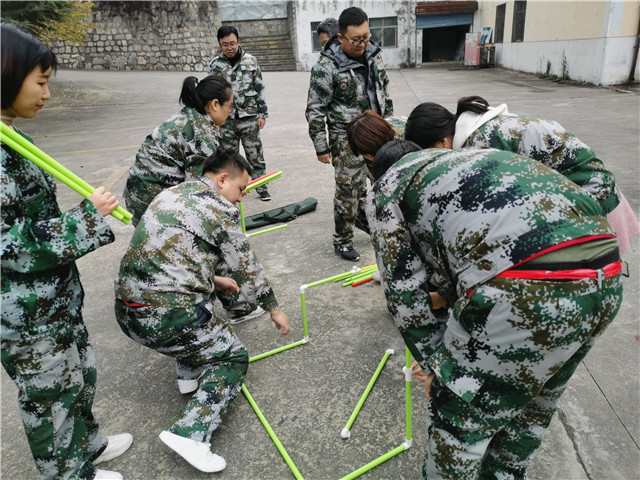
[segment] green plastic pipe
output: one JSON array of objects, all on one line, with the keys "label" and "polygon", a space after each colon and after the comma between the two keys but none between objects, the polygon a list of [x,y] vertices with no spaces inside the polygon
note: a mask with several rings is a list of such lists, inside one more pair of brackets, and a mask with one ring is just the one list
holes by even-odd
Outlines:
[{"label": "green plastic pipe", "polygon": [[387,350],[384,355],[365,390],[344,428],[341,433],[342,438],[349,438],[350,434],[349,431],[366,400],[382,370],[389,357],[393,352],[392,350]]},{"label": "green plastic pipe", "polygon": [[404,452],[407,448],[406,444],[402,444],[394,449],[361,467],[346,476],[343,477],[339,480],[351,480],[365,473],[400,453]]},{"label": "green plastic pipe", "polygon": [[[95,188],[59,163],[4,123],[0,122],[1,141],[18,153],[32,162],[42,169],[46,171],[85,198],[88,198],[93,192]],[[126,224],[131,220],[132,214],[119,206],[111,212],[111,215]]]},{"label": "green plastic pipe", "polygon": [[307,342],[305,340],[301,340],[291,344],[260,354],[250,358],[249,361],[250,363],[276,354],[298,346],[302,345]]},{"label": "green plastic pipe", "polygon": [[[29,141],[24,137],[10,127],[3,125],[2,133],[6,135],[28,150],[34,155],[48,164],[53,168],[69,179],[74,180],[79,185],[89,192],[93,193],[94,188],[90,184],[55,160],[34,144]],[[131,219],[133,215],[121,207],[119,206],[115,209],[125,218]]]},{"label": "green plastic pipe", "polygon": [[[31,152],[26,149],[7,136],[3,133],[2,138],[2,142],[18,153],[32,162],[45,171],[49,173],[54,177],[85,198],[88,198],[93,192],[93,190],[89,191],[82,185],[78,184],[75,180],[66,176],[41,159],[37,157]],[[114,209],[111,213],[113,217],[126,224],[129,223],[129,219],[125,219],[122,214]],[[0,124],[4,126],[6,124],[2,123]]]},{"label": "green plastic pipe", "polygon": [[242,386],[242,391],[257,415],[269,435],[292,472],[296,479],[300,480],[304,480],[302,476],[281,443],[278,438],[249,392],[244,383]]},{"label": "green plastic pipe", "polygon": [[308,327],[307,320],[306,301],[305,294],[301,292],[301,308],[302,312],[303,330],[304,338],[308,338]]},{"label": "green plastic pipe", "polygon": [[241,200],[238,204],[239,214],[240,214],[241,222],[242,232],[246,234],[246,230],[244,213],[243,208],[243,203]]},{"label": "green plastic pipe", "polygon": [[259,235],[277,230],[284,228],[288,226],[287,224],[277,226],[273,227],[256,232],[247,235],[251,237]]},{"label": "green plastic pipe", "polygon": [[252,190],[262,186],[265,184],[282,176],[282,171],[273,174],[247,186],[245,190],[248,192]]}]

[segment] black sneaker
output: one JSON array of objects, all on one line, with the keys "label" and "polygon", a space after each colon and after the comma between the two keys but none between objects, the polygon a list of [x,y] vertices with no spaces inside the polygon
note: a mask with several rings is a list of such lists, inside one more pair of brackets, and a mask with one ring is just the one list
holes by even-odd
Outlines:
[{"label": "black sneaker", "polygon": [[258,192],[259,198],[263,201],[270,201],[271,199],[271,197],[268,191],[267,190],[263,190]]},{"label": "black sneaker", "polygon": [[360,258],[358,253],[352,246],[348,245],[340,245],[334,247],[335,253],[339,255],[344,259],[350,261],[358,261]]}]

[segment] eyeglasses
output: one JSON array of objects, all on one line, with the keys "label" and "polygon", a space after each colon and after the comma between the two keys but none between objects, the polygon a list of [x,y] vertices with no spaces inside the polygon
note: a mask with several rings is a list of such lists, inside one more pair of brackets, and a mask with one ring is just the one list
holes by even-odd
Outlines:
[{"label": "eyeglasses", "polygon": [[238,46],[238,42],[231,42],[229,43],[221,43],[220,45],[222,49],[230,48],[234,48],[237,44]]},{"label": "eyeglasses", "polygon": [[359,39],[352,40],[343,35],[342,38],[346,39],[351,45],[356,46],[360,46],[360,45],[369,43],[371,39],[371,34],[369,33]]}]

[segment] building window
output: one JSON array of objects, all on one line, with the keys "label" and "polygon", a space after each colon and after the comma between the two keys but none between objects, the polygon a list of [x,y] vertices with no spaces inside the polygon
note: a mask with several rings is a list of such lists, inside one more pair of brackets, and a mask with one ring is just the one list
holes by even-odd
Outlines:
[{"label": "building window", "polygon": [[370,18],[369,21],[370,30],[373,40],[378,43],[382,47],[397,47],[397,17],[381,17],[379,18]]},{"label": "building window", "polygon": [[502,4],[497,6],[496,11],[496,15],[494,37],[494,43],[502,43],[503,41],[505,18],[506,4]]},{"label": "building window", "polygon": [[524,38],[524,34],[526,13],[526,1],[522,0],[516,0],[514,3],[514,11],[512,33],[512,42],[522,42]]},{"label": "building window", "polygon": [[319,22],[311,22],[311,30],[312,46],[313,52],[317,52],[321,51],[323,47],[322,46],[321,42],[317,33],[317,29],[318,25],[322,22],[317,21]]}]

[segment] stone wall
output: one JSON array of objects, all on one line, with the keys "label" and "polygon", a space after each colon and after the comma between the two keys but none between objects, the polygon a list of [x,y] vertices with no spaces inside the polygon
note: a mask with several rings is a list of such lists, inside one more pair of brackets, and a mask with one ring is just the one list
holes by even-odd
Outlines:
[{"label": "stone wall", "polygon": [[203,1],[96,1],[94,19],[97,28],[89,33],[87,42],[81,45],[57,44],[52,45],[62,68],[94,70],[157,70],[202,72],[207,70],[209,61],[218,48],[216,32],[221,24],[217,2]]}]

